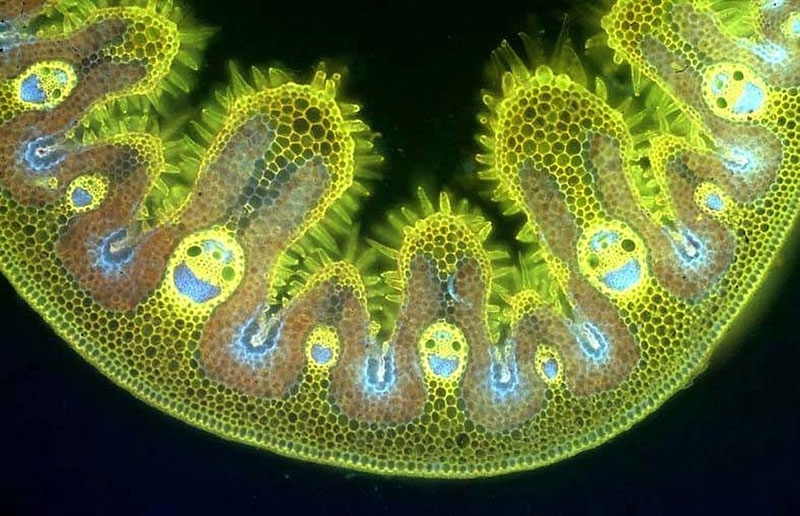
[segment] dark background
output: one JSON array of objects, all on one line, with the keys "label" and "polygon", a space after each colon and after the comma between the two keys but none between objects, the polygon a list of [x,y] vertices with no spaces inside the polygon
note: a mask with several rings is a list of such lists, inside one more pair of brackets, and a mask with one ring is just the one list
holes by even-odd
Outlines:
[{"label": "dark background", "polygon": [[[491,479],[453,482],[390,479],[308,464],[225,441],[184,424],[144,404],[106,380],[59,339],[13,292],[5,280],[0,281],[3,329],[0,339],[0,431],[4,478],[0,485],[0,511],[16,513],[171,513],[418,514],[432,512],[463,514],[791,514],[800,512],[800,380],[800,343],[796,324],[800,317],[800,263],[788,264],[763,317],[744,327],[739,342],[654,414],[608,444],[543,469]],[[480,8],[403,0],[386,5],[342,0],[319,8],[305,2],[194,2],[198,18],[221,29],[212,43],[195,99],[202,100],[212,86],[225,80],[225,61],[231,58],[244,65],[281,63],[305,77],[320,57],[349,68],[345,95],[364,104],[364,118],[382,135],[378,146],[387,159],[383,180],[373,186],[376,194],[366,205],[364,219],[376,221],[387,203],[410,199],[418,182],[436,187],[472,170],[483,67],[498,42],[537,25],[552,39],[558,34],[567,5],[497,0]],[[513,234],[513,224],[505,223],[500,237]]]}]

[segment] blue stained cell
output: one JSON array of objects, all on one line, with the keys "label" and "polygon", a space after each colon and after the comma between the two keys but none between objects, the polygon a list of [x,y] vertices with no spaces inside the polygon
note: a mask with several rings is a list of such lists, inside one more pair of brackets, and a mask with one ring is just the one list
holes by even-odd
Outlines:
[{"label": "blue stained cell", "polygon": [[189,298],[196,303],[201,304],[206,302],[216,297],[220,294],[220,288],[212,284],[197,277],[188,265],[183,261],[174,271],[173,279],[175,287],[180,293]]},{"label": "blue stained cell", "polygon": [[456,287],[456,275],[451,273],[447,279],[447,291],[451,298],[457,301],[459,298]]},{"label": "blue stained cell", "polygon": [[603,363],[608,359],[610,346],[607,338],[592,322],[585,322],[580,325],[575,333],[580,349],[587,358],[594,363]]},{"label": "blue stained cell", "polygon": [[452,274],[447,277],[446,285],[447,293],[450,297],[455,303],[462,303],[467,306],[471,306],[471,303],[467,299],[463,298],[458,294],[456,282],[456,274]]},{"label": "blue stained cell", "polygon": [[80,208],[90,205],[94,197],[85,189],[81,187],[78,187],[73,190],[71,198],[73,203],[76,207]]},{"label": "blue stained cell", "polygon": [[516,342],[512,339],[507,339],[503,345],[505,349],[490,353],[491,359],[489,381],[489,385],[494,398],[502,400],[513,394],[519,384],[519,376],[516,358]]},{"label": "blue stained cell", "polygon": [[124,242],[127,237],[127,230],[123,228],[111,232],[101,240],[100,244],[91,254],[95,257],[94,265],[100,268],[103,273],[108,276],[122,273],[130,264],[134,260],[135,249]]},{"label": "blue stained cell", "polygon": [[207,240],[203,242],[203,251],[208,254],[212,255],[218,261],[225,264],[231,263],[233,259],[233,252],[223,244],[215,240]]},{"label": "blue stained cell", "polygon": [[440,330],[435,331],[433,335],[434,340],[443,341],[448,341],[452,339],[452,335],[448,330],[442,329],[438,329]]},{"label": "blue stained cell", "polygon": [[311,355],[314,360],[319,364],[323,365],[328,363],[331,359],[333,355],[332,350],[328,347],[318,343],[313,343],[311,350]]},{"label": "blue stained cell", "polygon": [[610,272],[603,276],[603,282],[611,289],[617,291],[624,291],[636,285],[641,280],[641,269],[638,259],[632,258],[620,267]]},{"label": "blue stained cell", "polygon": [[365,388],[368,394],[377,395],[382,395],[388,393],[392,388],[396,381],[396,375],[393,355],[391,351],[374,356],[369,356],[366,358],[362,374]]},{"label": "blue stained cell", "polygon": [[800,18],[796,18],[798,19],[793,20],[791,26],[791,28],[792,34],[796,35],[800,35]]},{"label": "blue stained cell", "polygon": [[597,252],[617,242],[619,238],[619,234],[617,232],[604,230],[593,235],[590,241],[590,246],[593,251]]},{"label": "blue stained cell", "polygon": [[736,174],[745,175],[750,174],[754,169],[757,160],[755,154],[751,151],[747,149],[739,147],[732,147],[725,152],[722,158],[722,161],[728,170]]},{"label": "blue stained cell", "polygon": [[19,97],[25,102],[37,104],[43,104],[48,100],[45,92],[42,88],[40,79],[37,74],[32,74],[24,79],[20,84]]},{"label": "blue stained cell", "polygon": [[784,6],[785,2],[785,0],[764,0],[762,9],[767,10],[771,10],[780,8]]},{"label": "blue stained cell", "polygon": [[61,86],[66,86],[68,83],[68,76],[65,71],[58,69],[60,70],[55,70],[54,74],[57,80]]},{"label": "blue stained cell", "polygon": [[544,374],[546,379],[553,380],[557,377],[558,373],[558,363],[555,359],[551,357],[546,360],[542,365],[542,371]]},{"label": "blue stained cell", "polygon": [[739,115],[746,115],[758,110],[763,106],[765,99],[765,93],[762,88],[750,82],[748,82],[744,87],[743,91],[733,107],[733,112]]},{"label": "blue stained cell", "polygon": [[721,197],[716,193],[710,193],[706,198],[706,206],[710,209],[714,211],[721,211],[724,207],[724,203]]},{"label": "blue stained cell", "polygon": [[270,317],[266,324],[262,324],[259,317],[262,308],[259,308],[256,313],[245,321],[236,331],[230,345],[230,350],[234,358],[240,363],[254,369],[262,368],[266,363],[271,351],[277,347],[281,336],[284,324],[284,318]]},{"label": "blue stained cell", "polygon": [[786,48],[771,41],[765,41],[767,42],[751,45],[749,46],[750,50],[763,61],[772,65],[779,65],[785,63],[789,57]]},{"label": "blue stained cell", "polygon": [[446,358],[435,355],[430,355],[428,358],[428,364],[433,372],[438,376],[444,378],[450,378],[455,372],[459,365],[459,359],[455,357]]},{"label": "blue stained cell", "polygon": [[704,265],[707,261],[707,251],[704,244],[692,231],[685,227],[680,227],[679,232],[683,238],[678,243],[674,239],[670,238],[673,246],[680,261],[683,266],[692,269],[697,269]]},{"label": "blue stained cell", "polygon": [[726,88],[730,80],[729,75],[724,73],[719,73],[714,76],[714,79],[711,83],[711,90],[714,95],[720,95]]},{"label": "blue stained cell", "polygon": [[47,135],[35,139],[24,144],[24,148],[22,154],[22,160],[27,167],[34,172],[45,172],[55,167],[65,160],[67,154],[66,149],[56,141],[53,136]]},{"label": "blue stained cell", "polygon": [[22,39],[33,39],[29,36],[23,38],[13,25],[4,21],[0,21],[0,53],[8,52],[13,48],[19,45]]}]

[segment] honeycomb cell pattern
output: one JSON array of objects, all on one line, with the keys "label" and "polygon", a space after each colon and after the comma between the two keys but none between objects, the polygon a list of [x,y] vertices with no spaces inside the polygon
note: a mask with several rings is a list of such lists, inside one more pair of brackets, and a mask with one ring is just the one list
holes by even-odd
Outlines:
[{"label": "honeycomb cell pattern", "polygon": [[0,10],[0,268],[19,292],[71,346],[115,382],[162,411],[223,437],[307,460],[382,474],[430,477],[478,477],[536,468],[602,443],[645,417],[702,370],[716,347],[759,288],[799,214],[800,4],[787,0],[731,4],[722,0],[618,0],[602,20],[606,70],[630,65],[630,84],[612,86],[584,70],[568,46],[557,49],[551,62],[530,64],[503,42],[492,56],[501,69],[497,86],[484,92],[477,160],[504,211],[524,215],[519,258],[491,240],[492,224],[464,200],[421,192],[418,204],[393,211],[373,242],[352,241],[357,205],[380,161],[357,105],[341,100],[341,77],[321,64],[305,82],[275,68],[244,73],[232,67],[231,81],[184,131],[160,131],[155,121],[190,86],[208,30],[190,25],[177,4],[144,0],[7,0]]}]

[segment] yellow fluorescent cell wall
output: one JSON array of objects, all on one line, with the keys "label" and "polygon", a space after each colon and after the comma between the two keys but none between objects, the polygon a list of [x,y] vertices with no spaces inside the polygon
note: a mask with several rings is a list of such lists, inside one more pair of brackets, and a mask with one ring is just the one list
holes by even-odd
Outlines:
[{"label": "yellow fluorescent cell wall", "polygon": [[59,0],[39,5],[13,0],[0,42],[0,268],[22,297],[73,347],[116,383],[164,412],[228,439],[306,460],[387,475],[454,478],[487,476],[540,467],[601,444],[645,417],[702,371],[720,341],[759,291],[798,217],[800,180],[798,1],[760,2],[741,8],[712,0],[617,0],[602,17],[602,58],[581,56],[564,37],[549,59],[519,55],[505,42],[491,55],[498,79],[482,92],[476,173],[505,214],[519,214],[525,220],[514,247],[496,242],[497,224],[457,195],[419,190],[418,200],[387,212],[385,225],[362,219],[357,207],[384,169],[359,105],[342,99],[342,72],[321,62],[309,77],[297,77],[279,68],[231,69],[230,83],[193,115],[176,115],[209,30],[191,26],[178,2]]}]

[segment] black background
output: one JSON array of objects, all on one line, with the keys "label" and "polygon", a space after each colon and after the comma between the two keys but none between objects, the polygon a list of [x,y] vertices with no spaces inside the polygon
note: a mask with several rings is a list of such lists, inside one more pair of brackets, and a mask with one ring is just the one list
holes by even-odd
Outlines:
[{"label": "black background", "polygon": [[[789,263],[764,316],[743,329],[741,338],[687,389],[678,393],[654,414],[608,444],[544,469],[491,479],[451,482],[384,478],[308,464],[222,440],[158,412],[112,384],[72,351],[15,295],[4,278],[0,283],[3,330],[0,337],[0,429],[4,477],[0,485],[0,505],[15,513],[176,513],[415,514],[438,512],[453,514],[710,514],[790,514],[800,512],[800,342],[795,324],[800,318],[800,263]],[[480,8],[412,1],[390,3],[342,1],[318,7],[306,2],[279,3],[255,1],[193,2],[198,19],[221,29],[213,41],[195,100],[206,97],[211,87],[225,80],[225,61],[231,58],[244,65],[280,63],[303,76],[323,57],[348,68],[346,95],[364,104],[364,118],[383,136],[378,143],[388,162],[363,217],[375,221],[386,204],[410,199],[419,181],[436,187],[472,170],[483,65],[500,40],[532,27],[528,14],[536,11],[538,23],[552,39],[559,31],[567,5],[495,1]],[[513,225],[503,224],[501,236],[513,235]]]}]

